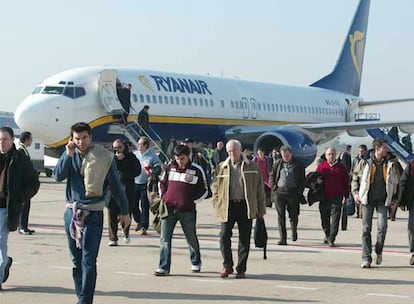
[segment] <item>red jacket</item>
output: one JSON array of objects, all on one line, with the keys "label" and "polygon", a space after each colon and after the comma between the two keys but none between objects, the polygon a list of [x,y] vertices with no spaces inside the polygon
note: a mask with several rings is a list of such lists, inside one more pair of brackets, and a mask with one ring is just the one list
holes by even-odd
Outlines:
[{"label": "red jacket", "polygon": [[187,212],[195,209],[195,201],[203,199],[208,195],[207,184],[204,172],[200,166],[194,163],[189,162],[185,168],[180,169],[177,163],[174,161],[166,168],[165,172],[160,181],[160,185],[161,197],[164,203],[175,210],[182,212]]},{"label": "red jacket", "polygon": [[349,177],[347,170],[342,163],[337,161],[332,167],[326,160],[318,165],[316,171],[322,174],[324,181],[324,193],[325,199],[330,199],[341,196],[348,197],[350,192]]}]

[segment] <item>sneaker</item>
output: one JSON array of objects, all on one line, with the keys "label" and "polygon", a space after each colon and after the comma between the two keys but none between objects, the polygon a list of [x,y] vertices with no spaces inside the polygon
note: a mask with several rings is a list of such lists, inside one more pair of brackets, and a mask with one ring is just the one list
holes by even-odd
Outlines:
[{"label": "sneaker", "polygon": [[375,261],[377,265],[380,265],[382,262],[382,254],[377,254],[376,259],[376,261]]},{"label": "sneaker", "polygon": [[129,244],[130,242],[130,237],[129,236],[125,236],[124,235],[123,240],[125,244]]},{"label": "sneaker", "polygon": [[26,229],[19,229],[19,234],[27,235],[31,235],[35,232],[34,230]]},{"label": "sneaker", "polygon": [[413,253],[410,259],[409,262],[410,265],[414,265],[414,254]]},{"label": "sneaker", "polygon": [[147,229],[145,228],[141,228],[138,233],[140,235],[147,235]]},{"label": "sneaker", "polygon": [[4,274],[3,281],[0,283],[4,283],[6,282],[8,278],[10,273],[10,269],[13,262],[13,261],[12,257],[8,257],[8,261],[7,262],[4,270]]},{"label": "sneaker", "polygon": [[363,261],[361,265],[361,268],[370,268],[371,267],[371,263],[368,261]]},{"label": "sneaker", "polygon": [[116,241],[110,241],[108,244],[108,246],[114,247],[112,246],[118,246],[118,242]]},{"label": "sneaker", "polygon": [[157,269],[154,273],[155,276],[167,276],[169,275],[169,271],[159,268],[160,269]]},{"label": "sneaker", "polygon": [[191,271],[195,273],[197,273],[201,271],[201,264],[197,264],[199,265],[191,265]]}]

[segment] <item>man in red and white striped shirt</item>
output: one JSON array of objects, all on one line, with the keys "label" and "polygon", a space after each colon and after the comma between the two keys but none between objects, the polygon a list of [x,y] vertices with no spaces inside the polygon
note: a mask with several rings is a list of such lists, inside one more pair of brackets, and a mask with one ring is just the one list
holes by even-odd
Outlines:
[{"label": "man in red and white striped shirt", "polygon": [[174,156],[175,160],[167,167],[160,181],[160,188],[162,201],[166,204],[168,211],[168,216],[161,219],[160,256],[159,266],[153,275],[160,276],[165,276],[169,274],[171,263],[171,242],[174,229],[178,220],[183,229],[190,250],[191,266],[191,272],[200,272],[201,268],[201,259],[198,239],[196,233],[196,203],[207,197],[207,183],[204,171],[198,164],[194,163],[189,160],[190,150],[187,146],[179,145],[174,148]]}]

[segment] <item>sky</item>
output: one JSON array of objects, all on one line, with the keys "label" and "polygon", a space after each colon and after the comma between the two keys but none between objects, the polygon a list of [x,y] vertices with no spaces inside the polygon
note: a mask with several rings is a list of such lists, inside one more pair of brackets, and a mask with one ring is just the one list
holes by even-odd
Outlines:
[{"label": "sky", "polygon": [[[73,68],[94,65],[109,65],[213,76],[305,86],[319,79],[332,71],[338,57],[359,0],[213,0],[205,1],[183,0],[166,1],[130,0],[82,0],[60,1],[56,0],[20,1],[0,0],[0,111],[14,112],[20,102],[29,94],[35,86],[51,75]],[[414,0],[371,0],[371,6],[360,95],[366,100],[376,100],[406,98],[414,98],[414,33]]]}]

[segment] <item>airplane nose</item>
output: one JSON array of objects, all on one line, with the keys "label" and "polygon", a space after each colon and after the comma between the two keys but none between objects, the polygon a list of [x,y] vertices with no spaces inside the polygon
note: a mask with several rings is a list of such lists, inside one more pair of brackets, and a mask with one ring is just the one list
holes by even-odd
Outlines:
[{"label": "airplane nose", "polygon": [[32,133],[34,137],[43,138],[47,137],[48,129],[48,117],[50,117],[50,112],[48,103],[43,101],[42,99],[29,96],[19,105],[15,112],[14,117],[15,120],[20,129],[28,131]]}]

